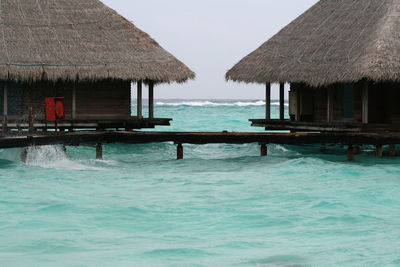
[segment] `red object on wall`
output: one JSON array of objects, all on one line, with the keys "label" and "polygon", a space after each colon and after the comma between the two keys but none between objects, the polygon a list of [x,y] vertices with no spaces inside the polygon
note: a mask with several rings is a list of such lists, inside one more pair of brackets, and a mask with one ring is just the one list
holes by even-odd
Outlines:
[{"label": "red object on wall", "polygon": [[49,121],[64,120],[65,118],[65,104],[64,97],[47,97],[46,99],[45,97],[46,111],[46,120]]}]

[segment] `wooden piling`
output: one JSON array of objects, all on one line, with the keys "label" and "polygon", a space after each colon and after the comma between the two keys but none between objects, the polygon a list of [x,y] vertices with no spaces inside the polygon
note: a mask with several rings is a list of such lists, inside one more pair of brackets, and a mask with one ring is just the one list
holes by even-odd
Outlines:
[{"label": "wooden piling", "polygon": [[383,146],[381,144],[377,144],[379,145],[376,145],[376,156],[378,157],[382,157],[383,155]]},{"label": "wooden piling", "polygon": [[177,146],[177,160],[179,160],[183,159],[184,155],[183,148],[183,146],[180,142]]},{"label": "wooden piling", "polygon": [[391,144],[389,147],[389,156],[391,157],[395,157],[397,154],[397,149],[395,144]]},{"label": "wooden piling", "polygon": [[348,148],[347,153],[347,157],[349,161],[353,161],[354,159],[354,150],[353,145],[349,145]]},{"label": "wooden piling", "polygon": [[97,143],[96,148],[96,159],[98,160],[102,160],[103,158],[103,150],[102,143]]},{"label": "wooden piling", "polygon": [[263,157],[268,155],[268,149],[266,144],[261,144],[261,156]]}]

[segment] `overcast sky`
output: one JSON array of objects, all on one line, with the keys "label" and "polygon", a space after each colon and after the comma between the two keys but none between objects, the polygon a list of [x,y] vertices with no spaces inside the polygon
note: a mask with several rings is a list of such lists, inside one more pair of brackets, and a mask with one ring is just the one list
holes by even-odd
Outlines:
[{"label": "overcast sky", "polygon": [[[262,85],[225,82],[225,73],[242,58],[257,48],[282,28],[318,1],[316,0],[162,0],[101,0],[106,4],[134,23],[138,27],[149,34],[163,47],[182,61],[197,74],[196,80],[183,84],[162,85],[155,88],[155,98],[180,99],[264,99],[264,89]],[[277,98],[277,88],[273,88],[272,92],[273,98]]]}]

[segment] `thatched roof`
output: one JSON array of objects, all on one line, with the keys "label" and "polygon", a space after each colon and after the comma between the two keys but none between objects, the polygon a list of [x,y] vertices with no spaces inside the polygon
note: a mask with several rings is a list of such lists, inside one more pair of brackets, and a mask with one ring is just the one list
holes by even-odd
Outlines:
[{"label": "thatched roof", "polygon": [[395,81],[400,81],[400,0],[321,0],[316,4],[256,50],[243,59],[225,75],[228,80],[259,83],[274,82],[304,82],[310,85],[317,86],[340,82],[355,82],[364,78],[376,81],[388,80]]},{"label": "thatched roof", "polygon": [[0,5],[0,79],[11,79],[25,81],[43,79],[54,80],[81,79],[86,80],[109,79],[138,80],[153,80],[159,82],[182,82],[188,79],[194,78],[195,74],[186,66],[165,50],[147,34],[98,0],[1,0]]}]

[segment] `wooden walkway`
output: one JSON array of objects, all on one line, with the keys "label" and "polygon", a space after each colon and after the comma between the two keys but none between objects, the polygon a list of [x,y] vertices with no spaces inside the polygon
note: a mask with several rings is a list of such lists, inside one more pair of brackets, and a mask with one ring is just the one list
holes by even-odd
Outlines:
[{"label": "wooden walkway", "polygon": [[[177,155],[178,159],[183,158],[183,149],[182,144],[200,144],[221,143],[232,144],[259,143],[261,146],[261,155],[264,156],[267,154],[266,144],[289,144],[293,145],[306,144],[328,144],[335,143],[349,145],[349,158],[352,158],[353,146],[360,145],[376,145],[378,155],[382,154],[382,145],[391,145],[391,149],[395,150],[395,144],[400,144],[400,134],[396,133],[293,133],[270,133],[262,132],[258,133],[250,132],[162,132],[116,131],[78,131],[76,132],[49,132],[0,137],[0,148],[9,148],[50,145],[60,145],[75,146],[83,144],[97,144],[97,158],[101,158],[101,144],[108,143],[119,143],[136,144],[149,143],[172,142],[178,145],[178,150]],[[396,153],[391,150],[391,154]]]},{"label": "wooden walkway", "polygon": [[204,144],[215,143],[238,144],[252,143],[269,144],[317,144],[338,143],[348,145],[371,145],[400,144],[400,133],[396,134],[370,133],[292,133],[238,132],[145,132],[135,131],[131,132],[125,131],[79,131],[75,132],[48,132],[0,137],[0,148],[8,148],[49,145],[77,145],[87,143],[128,143],[132,144],[147,143],[173,142],[177,144]]}]

